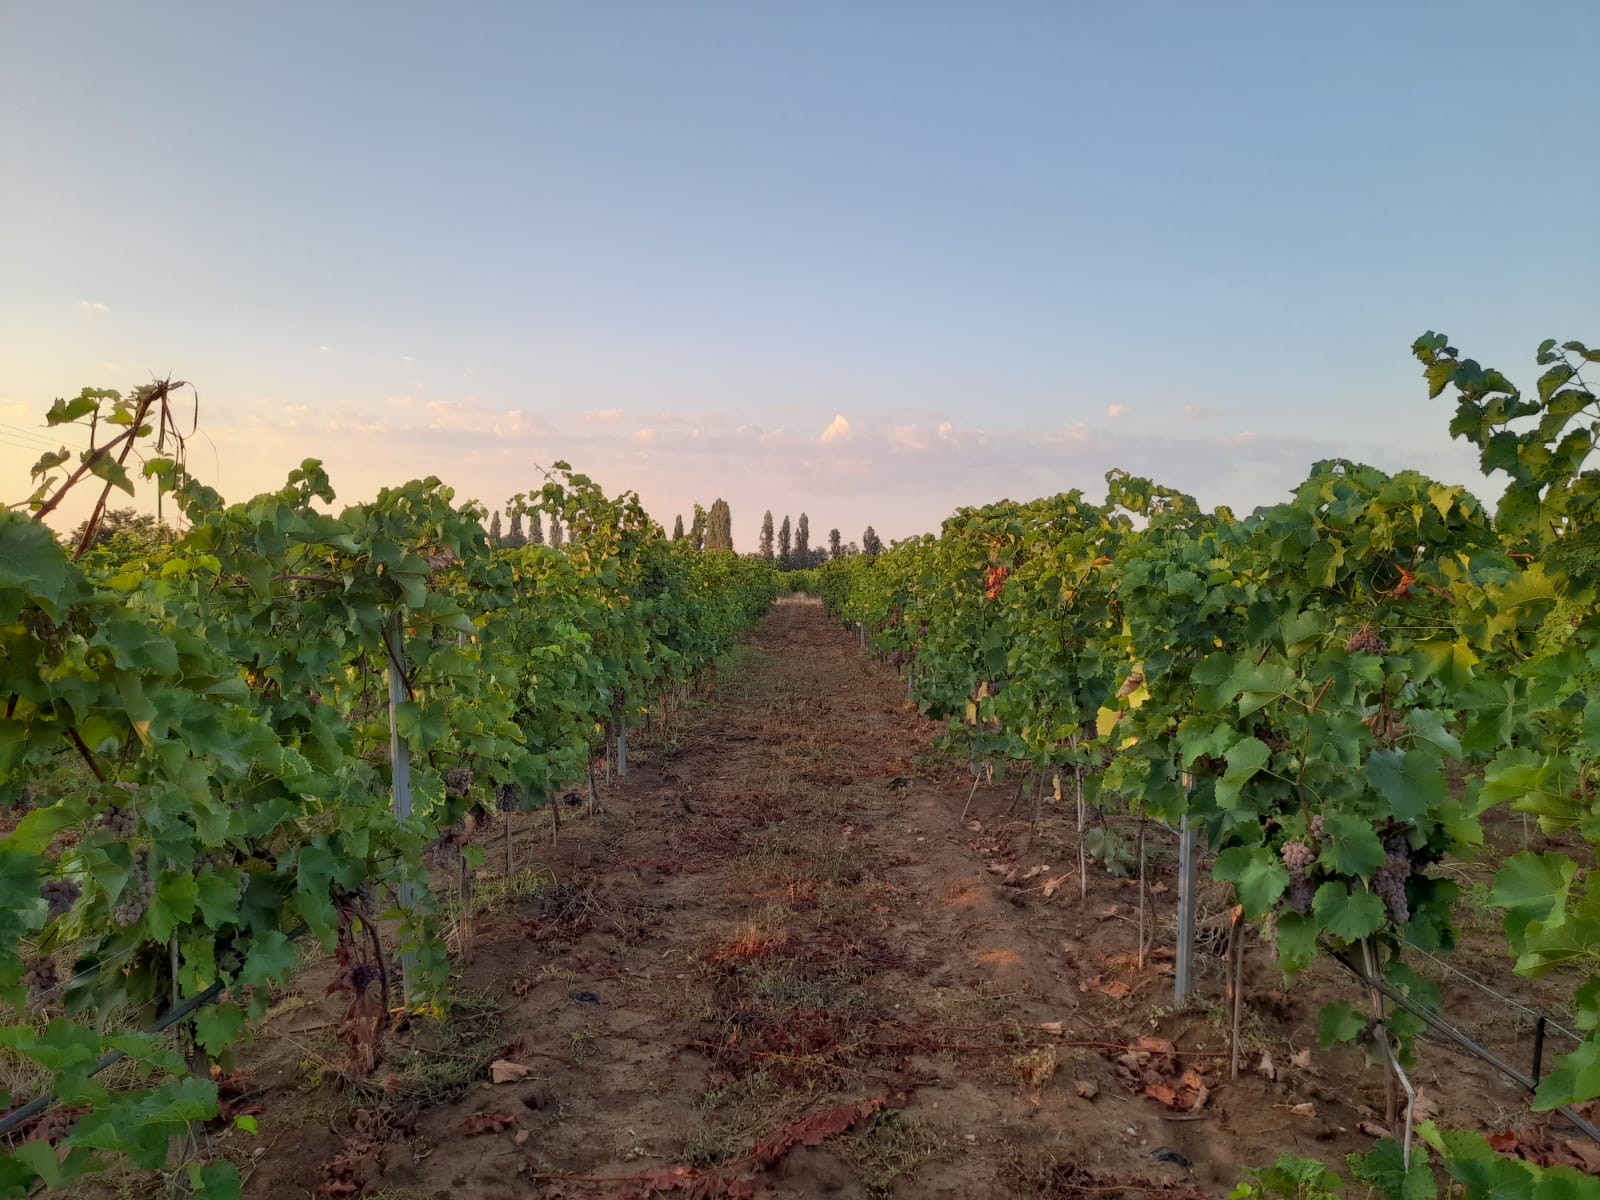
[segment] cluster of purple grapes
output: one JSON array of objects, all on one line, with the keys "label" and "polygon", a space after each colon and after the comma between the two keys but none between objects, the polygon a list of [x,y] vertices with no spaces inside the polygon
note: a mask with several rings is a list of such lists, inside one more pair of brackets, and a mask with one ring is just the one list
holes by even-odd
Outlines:
[{"label": "cluster of purple grapes", "polygon": [[1316,858],[1316,852],[1304,842],[1290,841],[1283,844],[1279,853],[1291,877],[1286,899],[1288,906],[1297,913],[1304,914],[1311,911],[1314,890],[1308,877],[1309,868]]},{"label": "cluster of purple grapes", "polygon": [[30,960],[27,964],[24,979],[27,990],[27,1002],[30,1007],[37,1007],[45,1005],[60,983],[60,977],[53,956],[41,955]]},{"label": "cluster of purple grapes", "polygon": [[82,894],[82,887],[77,881],[64,879],[47,879],[41,884],[40,895],[48,905],[48,919],[53,920],[69,912]]},{"label": "cluster of purple grapes", "polygon": [[125,808],[111,808],[101,814],[101,824],[114,838],[125,839],[132,837],[137,830],[137,815],[133,810]]},{"label": "cluster of purple grapes", "polygon": [[1393,921],[1398,925],[1409,923],[1410,915],[1405,887],[1413,871],[1412,852],[1404,831],[1393,830],[1384,837],[1385,862],[1374,874],[1372,881],[1373,890],[1384,902]]},{"label": "cluster of purple grapes", "polygon": [[143,917],[154,895],[156,888],[155,882],[147,870],[139,869],[137,884],[131,880],[121,893],[113,911],[113,919],[123,927],[132,926]]},{"label": "cluster of purple grapes", "polygon": [[457,799],[465,798],[471,787],[473,778],[471,770],[467,768],[455,768],[446,774],[444,780],[447,794],[450,798]]},{"label": "cluster of purple grapes", "polygon": [[352,968],[350,976],[351,986],[357,995],[362,995],[380,979],[380,972],[375,965],[368,963],[361,963]]},{"label": "cluster of purple grapes", "polygon": [[1345,648],[1348,653],[1384,654],[1386,650],[1385,644],[1370,624],[1365,624],[1345,643]]}]

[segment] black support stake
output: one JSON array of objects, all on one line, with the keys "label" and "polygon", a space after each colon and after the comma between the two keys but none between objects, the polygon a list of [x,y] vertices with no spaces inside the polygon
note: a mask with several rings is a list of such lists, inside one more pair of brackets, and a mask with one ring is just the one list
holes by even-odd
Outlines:
[{"label": "black support stake", "polygon": [[1531,1077],[1536,1088],[1541,1078],[1542,1059],[1546,1026],[1546,1017],[1542,1015],[1538,1018],[1535,1031],[1532,1068]]}]

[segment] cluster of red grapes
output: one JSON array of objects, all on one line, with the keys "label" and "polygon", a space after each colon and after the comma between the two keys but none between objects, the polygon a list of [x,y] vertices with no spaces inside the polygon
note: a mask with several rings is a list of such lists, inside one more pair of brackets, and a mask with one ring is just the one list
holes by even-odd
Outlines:
[{"label": "cluster of red grapes", "polygon": [[133,836],[137,827],[137,815],[133,810],[125,808],[111,808],[101,814],[101,824],[114,838],[125,839]]},{"label": "cluster of red grapes", "polygon": [[1345,644],[1345,650],[1349,653],[1360,653],[1381,655],[1386,652],[1385,644],[1370,624],[1364,624]]},{"label": "cluster of red grapes", "polygon": [[1405,887],[1413,869],[1411,848],[1404,832],[1396,828],[1384,837],[1385,862],[1374,874],[1372,881],[1373,890],[1384,902],[1393,921],[1398,925],[1406,924],[1410,917]]},{"label": "cluster of red grapes", "polygon": [[1314,890],[1308,877],[1308,869],[1315,860],[1316,852],[1303,841],[1288,841],[1280,848],[1280,855],[1290,875],[1290,882],[1286,897],[1286,903],[1295,913],[1304,914],[1311,911]]},{"label": "cluster of red grapes", "polygon": [[27,989],[27,1002],[30,1007],[38,1007],[46,1004],[61,981],[53,956],[41,955],[30,960],[27,964],[24,979]]},{"label": "cluster of red grapes", "polygon": [[144,915],[155,893],[156,885],[148,870],[141,866],[136,869],[137,884],[131,879],[120,895],[113,911],[113,918],[120,926],[127,927],[136,924]]},{"label": "cluster of red grapes", "polygon": [[[1414,858],[1405,831],[1392,825],[1382,832],[1386,861],[1374,873],[1371,883],[1372,890],[1383,900],[1390,916],[1397,926],[1409,923],[1410,915],[1405,886],[1414,869]],[[1317,849],[1324,836],[1323,817],[1318,815],[1311,820],[1306,841],[1292,840],[1284,843],[1280,849],[1280,856],[1290,875],[1290,882],[1285,897],[1285,904],[1296,913],[1305,914],[1311,911],[1315,890],[1308,873],[1317,856]]]},{"label": "cluster of red grapes", "polygon": [[469,768],[456,768],[446,773],[444,779],[447,795],[453,799],[464,799],[471,787],[473,775]]},{"label": "cluster of red grapes", "polygon": [[357,995],[363,995],[371,987],[378,982],[381,976],[377,967],[369,963],[361,963],[352,968],[350,975],[350,985]]},{"label": "cluster of red grapes", "polygon": [[40,895],[48,905],[48,919],[53,920],[69,912],[82,894],[82,887],[78,882],[66,879],[47,879],[41,884]]}]

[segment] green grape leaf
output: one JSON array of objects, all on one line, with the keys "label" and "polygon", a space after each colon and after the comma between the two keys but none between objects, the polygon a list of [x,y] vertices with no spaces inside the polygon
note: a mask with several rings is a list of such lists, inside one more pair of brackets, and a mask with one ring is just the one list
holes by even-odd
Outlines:
[{"label": "green grape leaf", "polygon": [[245,1025],[246,1015],[240,1006],[231,1002],[221,1002],[202,1007],[193,1019],[196,1042],[215,1057],[239,1040]]},{"label": "green grape leaf", "polygon": [[1319,886],[1313,900],[1313,911],[1318,922],[1327,933],[1345,942],[1355,942],[1377,931],[1384,923],[1386,910],[1381,898],[1363,890],[1353,894],[1343,882],[1331,881]]},{"label": "green grape leaf", "polygon": [[1387,799],[1390,810],[1398,821],[1414,821],[1424,817],[1431,808],[1443,802],[1448,795],[1446,782],[1437,762],[1430,754],[1415,750],[1405,751],[1384,749],[1373,751],[1367,758],[1366,773],[1370,785]]},{"label": "green grape leaf", "polygon": [[1217,857],[1213,870],[1214,878],[1232,883],[1248,918],[1258,921],[1269,912],[1288,886],[1290,875],[1276,853],[1265,847],[1232,847],[1221,852]]},{"label": "green grape leaf", "polygon": [[1324,1049],[1352,1040],[1369,1026],[1369,1019],[1359,1012],[1347,1001],[1337,1001],[1323,1006],[1319,1013],[1319,1044]]},{"label": "green grape leaf", "polygon": [[1271,749],[1266,743],[1255,737],[1246,737],[1233,745],[1226,753],[1227,770],[1215,787],[1217,805],[1225,809],[1237,808],[1242,788],[1271,758]]}]

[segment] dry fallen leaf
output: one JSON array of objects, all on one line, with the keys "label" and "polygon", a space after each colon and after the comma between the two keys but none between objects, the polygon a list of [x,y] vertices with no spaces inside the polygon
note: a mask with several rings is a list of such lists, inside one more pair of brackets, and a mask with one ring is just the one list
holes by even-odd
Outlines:
[{"label": "dry fallen leaf", "polygon": [[463,1128],[468,1136],[497,1132],[515,1126],[515,1119],[511,1113],[499,1110],[469,1115],[463,1122]]},{"label": "dry fallen leaf", "polygon": [[1417,1088],[1413,1109],[1415,1122],[1431,1120],[1439,1114],[1439,1105],[1425,1094],[1422,1088]]},{"label": "dry fallen leaf", "polygon": [[1088,1100],[1094,1099],[1098,1093],[1098,1087],[1096,1083],[1092,1081],[1085,1080],[1077,1082],[1076,1089],[1077,1095],[1082,1098]]},{"label": "dry fallen leaf", "polygon": [[532,1067],[504,1059],[494,1061],[490,1066],[492,1083],[498,1084],[516,1082],[520,1081],[532,1073]]},{"label": "dry fallen leaf", "polygon": [[1357,1127],[1360,1132],[1374,1138],[1385,1138],[1390,1136],[1390,1130],[1378,1122],[1369,1120],[1362,1120]]},{"label": "dry fallen leaf", "polygon": [[1096,915],[1099,920],[1104,920],[1112,918],[1118,915],[1119,910],[1117,905],[1113,904],[1097,912]]},{"label": "dry fallen leaf", "polygon": [[1299,1116],[1312,1118],[1316,1117],[1317,1113],[1315,1106],[1309,1102],[1303,1102],[1289,1107],[1288,1110],[1291,1114]]},{"label": "dry fallen leaf", "polygon": [[1120,999],[1125,997],[1130,993],[1131,989],[1127,983],[1121,980],[1114,979],[1099,988],[1108,997],[1115,999]]},{"label": "dry fallen leaf", "polygon": [[1041,1023],[1036,1027],[1044,1032],[1056,1035],[1064,1035],[1064,1023],[1060,1021],[1047,1022]]},{"label": "dry fallen leaf", "polygon": [[1263,1051],[1260,1060],[1255,1069],[1257,1074],[1270,1081],[1277,1080],[1277,1070],[1269,1052]]},{"label": "dry fallen leaf", "polygon": [[1070,872],[1057,878],[1045,882],[1041,888],[1043,897],[1049,899],[1072,877]]},{"label": "dry fallen leaf", "polygon": [[1309,1068],[1311,1060],[1311,1052],[1309,1048],[1305,1048],[1292,1054],[1289,1059],[1290,1065],[1297,1069],[1304,1070]]},{"label": "dry fallen leaf", "polygon": [[1024,881],[1033,879],[1049,870],[1048,865],[1040,865],[1029,869],[1019,877]]}]

